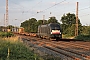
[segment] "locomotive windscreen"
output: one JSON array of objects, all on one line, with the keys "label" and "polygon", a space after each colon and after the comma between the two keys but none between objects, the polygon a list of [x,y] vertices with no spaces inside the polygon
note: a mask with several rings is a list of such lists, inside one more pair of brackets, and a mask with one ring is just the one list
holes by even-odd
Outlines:
[{"label": "locomotive windscreen", "polygon": [[60,25],[58,24],[52,24],[50,25],[52,30],[60,30]]}]

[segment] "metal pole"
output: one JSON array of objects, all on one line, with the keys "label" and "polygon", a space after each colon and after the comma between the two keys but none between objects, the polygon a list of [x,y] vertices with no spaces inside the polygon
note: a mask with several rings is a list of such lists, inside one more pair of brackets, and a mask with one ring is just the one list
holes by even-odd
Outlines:
[{"label": "metal pole", "polygon": [[4,15],[4,28],[5,26],[5,13]]},{"label": "metal pole", "polygon": [[43,23],[44,25],[45,16],[44,14],[43,17]]},{"label": "metal pole", "polygon": [[6,26],[8,26],[8,0],[6,0]]},{"label": "metal pole", "polygon": [[78,1],[76,4],[76,25],[75,32],[75,36],[78,36]]}]

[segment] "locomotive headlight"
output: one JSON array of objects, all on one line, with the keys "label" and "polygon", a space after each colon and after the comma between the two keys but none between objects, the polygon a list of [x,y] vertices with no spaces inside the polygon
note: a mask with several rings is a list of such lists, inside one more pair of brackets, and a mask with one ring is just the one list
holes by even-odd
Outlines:
[{"label": "locomotive headlight", "polygon": [[61,35],[61,32],[60,33]]},{"label": "locomotive headlight", "polygon": [[51,33],[52,35],[52,32]]}]

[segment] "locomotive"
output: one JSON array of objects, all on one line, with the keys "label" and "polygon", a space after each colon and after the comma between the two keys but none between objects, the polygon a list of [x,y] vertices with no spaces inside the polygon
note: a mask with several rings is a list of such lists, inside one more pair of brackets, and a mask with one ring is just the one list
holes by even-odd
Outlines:
[{"label": "locomotive", "polygon": [[38,35],[41,39],[42,38],[54,39],[59,40],[57,39],[62,39],[62,34],[60,26],[60,24],[56,23],[51,23],[49,24],[43,25],[39,25],[38,28]]}]

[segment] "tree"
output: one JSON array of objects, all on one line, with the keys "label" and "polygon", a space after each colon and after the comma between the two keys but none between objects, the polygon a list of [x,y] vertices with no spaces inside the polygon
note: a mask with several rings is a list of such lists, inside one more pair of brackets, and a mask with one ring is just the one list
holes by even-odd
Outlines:
[{"label": "tree", "polygon": [[90,26],[82,26],[82,35],[90,35]]},{"label": "tree", "polygon": [[34,18],[30,18],[32,19],[27,20],[22,23],[21,22],[21,27],[24,27],[26,33],[27,32],[37,32],[37,20]]},{"label": "tree", "polygon": [[29,23],[30,29],[31,31],[29,32],[36,32],[37,31],[36,27],[37,29],[36,24],[37,26],[37,20],[35,18],[31,18],[29,21],[30,25]]},{"label": "tree", "polygon": [[39,25],[47,24],[47,20],[38,20],[37,23]]},{"label": "tree", "polygon": [[[65,14],[61,17],[62,27],[63,34],[68,34],[72,36],[73,35],[74,37],[74,33],[72,33],[76,31],[75,30],[76,18],[75,14],[73,14],[67,13],[65,16]],[[79,34],[81,29],[81,24],[79,19],[78,18],[78,23],[80,28],[79,29]]]},{"label": "tree", "polygon": [[55,18],[57,17],[50,17],[50,20],[49,18],[48,23],[58,23],[57,19]]},{"label": "tree", "polygon": [[22,22],[20,27],[23,27],[26,33],[28,30],[28,22],[30,21],[27,20],[23,22]]}]

